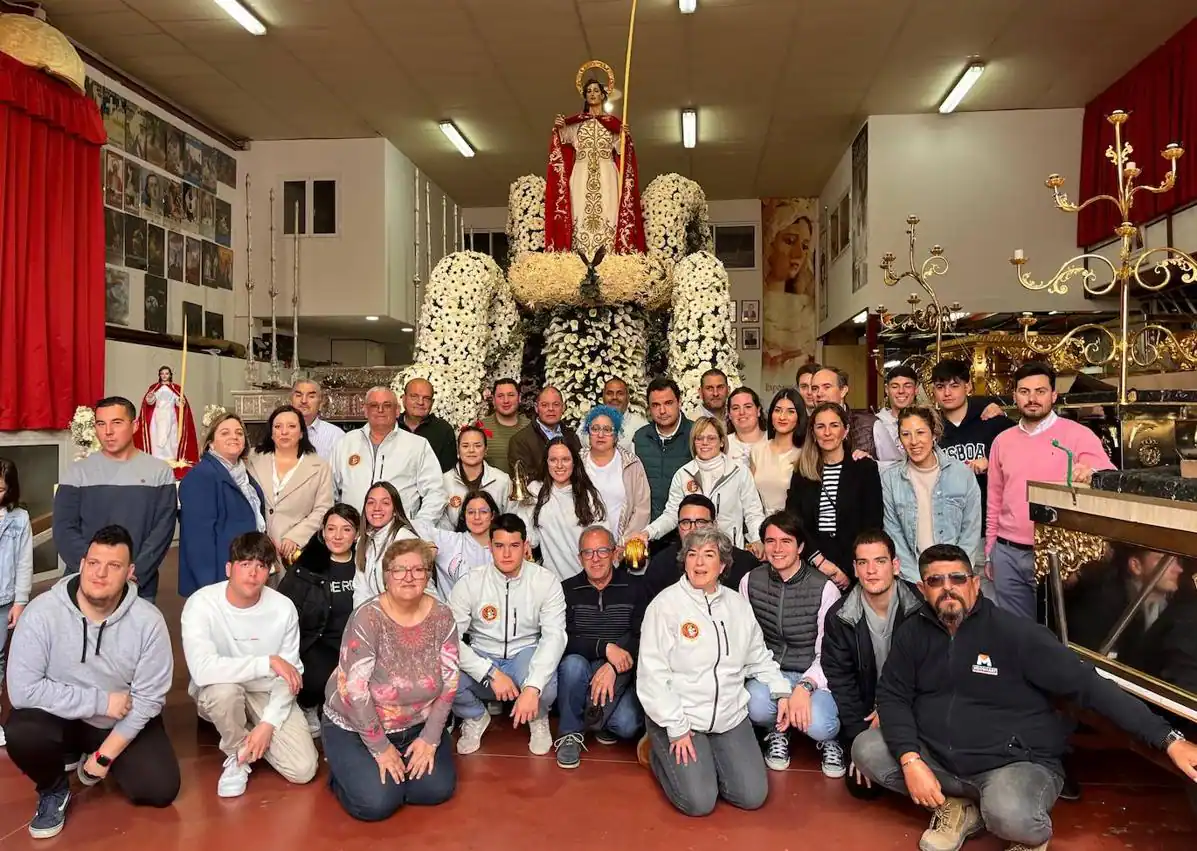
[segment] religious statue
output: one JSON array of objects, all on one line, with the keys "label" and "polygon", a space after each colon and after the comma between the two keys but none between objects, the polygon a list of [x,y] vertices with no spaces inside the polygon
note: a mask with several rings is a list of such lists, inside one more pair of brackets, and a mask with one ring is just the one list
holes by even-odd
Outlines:
[{"label": "religious statue", "polygon": [[557,115],[551,137],[545,200],[545,251],[579,252],[591,263],[601,249],[619,254],[644,253],[645,244],[636,155],[628,129],[619,118],[607,113],[606,105],[614,83],[614,73],[604,62],[592,61],[582,66],[576,77],[576,89],[583,98],[583,111],[568,117]]},{"label": "religious statue", "polygon": [[193,416],[181,386],[173,382],[173,371],[164,365],[158,372],[158,381],[150,386],[143,399],[140,415],[140,427],[135,437],[135,445],[141,450],[167,461],[174,468],[176,479],[182,479],[186,473],[198,460],[198,447]]}]

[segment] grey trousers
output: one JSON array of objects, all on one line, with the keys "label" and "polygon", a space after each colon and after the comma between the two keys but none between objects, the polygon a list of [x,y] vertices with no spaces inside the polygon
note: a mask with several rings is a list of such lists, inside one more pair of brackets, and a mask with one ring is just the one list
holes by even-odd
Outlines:
[{"label": "grey trousers", "polygon": [[[963,777],[952,774],[927,757],[924,750],[923,759],[934,773],[945,796],[968,799],[979,803],[981,814],[987,830],[1004,841],[1034,847],[1047,842],[1052,836],[1051,811],[1063,785],[1063,777],[1046,768],[1030,762],[1018,762],[973,776]],[[857,736],[852,745],[852,760],[857,769],[874,782],[903,796],[908,796],[903,771],[890,752],[880,729],[873,728]]]},{"label": "grey trousers", "polygon": [[724,733],[690,733],[698,760],[680,765],[669,749],[669,737],[665,730],[650,719],[645,720],[651,744],[651,768],[668,799],[682,813],[689,816],[705,816],[712,812],[719,797],[740,809],[755,810],[764,805],[768,792],[766,770],[761,749],[747,716],[741,723]]},{"label": "grey trousers", "polygon": [[990,561],[992,565],[996,596],[994,601],[1000,608],[1032,620],[1037,620],[1037,606],[1036,585],[1034,573],[1034,553],[1011,547],[999,541],[994,546],[990,555]]}]

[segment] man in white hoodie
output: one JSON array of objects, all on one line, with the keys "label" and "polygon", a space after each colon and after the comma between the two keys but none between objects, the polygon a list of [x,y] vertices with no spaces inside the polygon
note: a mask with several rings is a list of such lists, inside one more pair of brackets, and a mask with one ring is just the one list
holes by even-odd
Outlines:
[{"label": "man in white hoodie", "polygon": [[376,387],[367,392],[364,408],[367,425],[347,433],[334,447],[330,460],[337,500],[362,511],[368,490],[375,482],[386,481],[392,483],[400,495],[406,515],[412,520],[423,520],[435,524],[443,513],[448,500],[444,486],[441,466],[432,447],[425,438],[398,428],[398,399],[392,388]]},{"label": "man in white hoodie", "polygon": [[231,544],[226,581],[200,589],[189,598],[183,610],[181,628],[184,653],[191,679],[188,693],[196,700],[200,716],[214,724],[221,736],[220,749],[227,755],[217,787],[219,797],[238,797],[245,792],[252,763],[263,757],[289,782],[301,784],[311,781],[318,767],[318,755],[303,714],[295,700],[302,683],[298,615],[290,599],[266,586],[270,566],[278,561],[275,549],[268,536],[253,531],[236,537]]},{"label": "man in white hoodie", "polygon": [[557,696],[557,667],[566,646],[565,601],[560,579],[555,572],[530,561],[525,521],[512,514],[501,514],[490,527],[491,552],[495,564],[473,568],[454,585],[449,601],[462,640],[460,648],[460,682],[453,711],[463,722],[456,752],[463,755],[475,752],[491,720],[483,701],[515,701],[512,711],[513,727],[527,722],[530,732],[529,751],[544,756],[553,744],[547,712]]}]

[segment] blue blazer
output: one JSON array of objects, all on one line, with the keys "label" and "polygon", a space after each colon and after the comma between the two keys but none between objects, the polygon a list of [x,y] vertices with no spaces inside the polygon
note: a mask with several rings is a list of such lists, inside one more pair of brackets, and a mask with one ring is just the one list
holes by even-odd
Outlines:
[{"label": "blue blazer", "polygon": [[[179,487],[180,515],[179,546],[179,592],[184,598],[201,588],[224,580],[232,540],[241,534],[257,531],[257,525],[252,507],[236,485],[224,464],[205,452],[197,464],[185,476]],[[250,476],[250,482],[259,496],[261,506],[265,507],[265,498],[257,482]]]}]

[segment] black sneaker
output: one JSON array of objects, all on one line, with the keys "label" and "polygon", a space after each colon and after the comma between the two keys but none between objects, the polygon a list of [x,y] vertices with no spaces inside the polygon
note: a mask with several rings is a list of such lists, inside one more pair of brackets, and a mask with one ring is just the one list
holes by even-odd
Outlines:
[{"label": "black sneaker", "polygon": [[556,762],[559,767],[565,769],[574,769],[580,765],[581,751],[585,748],[583,736],[579,733],[569,733],[559,738],[554,744],[556,751]]},{"label": "black sneaker", "polygon": [[595,732],[594,736],[596,741],[600,744],[606,746],[610,746],[614,745],[618,742],[618,738],[613,734],[606,730],[600,730]]},{"label": "black sneaker", "polygon": [[35,814],[29,825],[29,833],[33,839],[47,839],[58,835],[63,829],[65,822],[66,812],[71,796],[68,783],[64,780],[57,789],[39,794],[38,806]]}]

